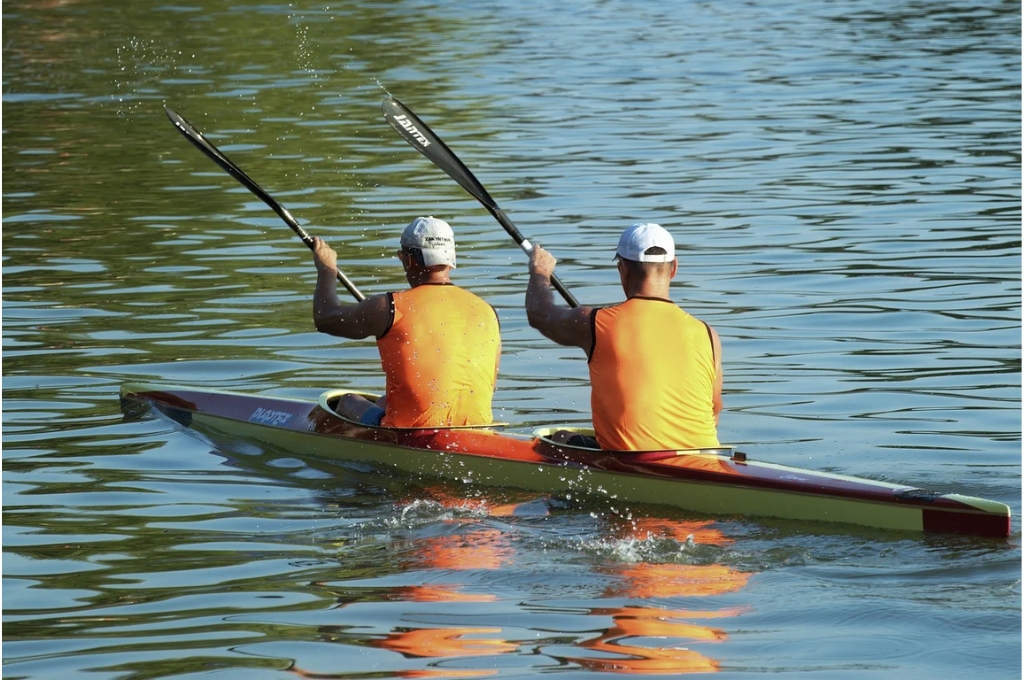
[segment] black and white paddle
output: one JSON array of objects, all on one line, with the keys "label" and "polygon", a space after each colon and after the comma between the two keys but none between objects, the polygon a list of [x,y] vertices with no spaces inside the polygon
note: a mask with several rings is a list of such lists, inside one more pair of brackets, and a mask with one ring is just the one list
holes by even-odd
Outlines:
[{"label": "black and white paddle", "polygon": [[[166,114],[177,129],[198,149],[277,213],[310,249],[314,249],[314,239],[302,228],[291,214],[214,145],[197,129],[185,119],[170,108],[165,107]],[[358,302],[366,298],[343,272],[337,270],[337,278]]]},{"label": "black and white paddle", "polygon": [[[451,150],[426,124],[404,105],[393,97],[386,97],[382,104],[382,110],[387,121],[406,141],[452,178],[487,209],[505,230],[528,255],[532,250],[533,246],[521,233],[473,174]],[[579,307],[578,303],[574,297],[553,274],[551,281],[553,286],[571,307]]]}]

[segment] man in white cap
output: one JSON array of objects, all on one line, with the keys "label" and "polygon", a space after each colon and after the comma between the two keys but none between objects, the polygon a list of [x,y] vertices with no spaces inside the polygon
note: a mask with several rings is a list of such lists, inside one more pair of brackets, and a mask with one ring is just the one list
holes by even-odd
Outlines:
[{"label": "man in white cap", "polygon": [[[658,224],[636,223],[625,230],[619,240],[615,257],[626,302],[606,308],[556,306],[550,284],[557,260],[536,244],[530,256],[530,279],[526,296],[528,323],[559,344],[579,347],[587,353],[592,392],[591,403],[596,445],[608,450],[667,450],[718,447],[717,424],[722,405],[721,343],[714,329],[676,306],[669,297],[670,280],[676,276],[678,265],[672,236]],[[568,443],[594,446],[578,435]]]},{"label": "man in white cap", "polygon": [[418,217],[404,229],[398,253],[411,289],[372,296],[353,304],[341,304],[337,294],[337,254],[324,240],[314,238],[314,259],[318,272],[313,304],[313,320],[318,331],[350,339],[376,338],[386,379],[385,395],[375,403],[356,395],[347,395],[338,407],[340,414],[367,425],[404,428],[485,425],[492,422],[491,406],[501,349],[498,318],[494,309],[476,295],[452,284],[448,273],[456,267],[453,229],[444,221],[431,217]]}]

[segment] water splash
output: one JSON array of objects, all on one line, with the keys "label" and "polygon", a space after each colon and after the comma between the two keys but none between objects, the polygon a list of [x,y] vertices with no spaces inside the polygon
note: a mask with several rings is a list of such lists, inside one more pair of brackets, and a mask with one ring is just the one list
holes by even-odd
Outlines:
[{"label": "water splash", "polygon": [[186,56],[183,51],[164,47],[151,40],[136,37],[132,37],[127,44],[116,47],[117,68],[114,79],[114,93],[111,97],[115,103],[117,116],[123,119],[133,116],[146,106],[146,102],[161,100],[163,91],[161,82],[169,73],[182,74],[193,74],[194,70],[192,66],[180,64]]}]

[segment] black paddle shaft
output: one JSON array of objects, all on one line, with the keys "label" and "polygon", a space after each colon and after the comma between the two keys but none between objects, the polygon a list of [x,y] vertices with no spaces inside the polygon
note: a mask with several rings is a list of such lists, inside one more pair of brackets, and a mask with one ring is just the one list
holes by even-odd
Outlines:
[{"label": "black paddle shaft", "polygon": [[[291,214],[214,145],[197,129],[181,116],[166,106],[165,113],[177,129],[198,149],[277,213],[283,220],[312,251],[315,247],[313,238],[302,228]],[[357,301],[363,301],[365,297],[343,272],[337,269],[337,278]]]},{"label": "black paddle shaft", "polygon": [[[425,123],[403,104],[393,97],[386,97],[382,104],[382,110],[388,123],[399,135],[452,178],[487,209],[504,229],[528,255],[534,247],[521,233],[473,174],[440,138]],[[564,286],[555,275],[551,275],[551,283],[571,307],[579,307],[578,303],[574,297]]]}]

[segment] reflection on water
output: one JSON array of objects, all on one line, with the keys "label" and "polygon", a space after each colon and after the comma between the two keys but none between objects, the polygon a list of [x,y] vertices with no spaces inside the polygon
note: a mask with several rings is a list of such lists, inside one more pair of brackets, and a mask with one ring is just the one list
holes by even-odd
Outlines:
[{"label": "reflection on water", "polygon": [[[677,674],[718,672],[720,663],[702,653],[685,647],[688,641],[703,643],[724,641],[727,637],[724,631],[710,627],[683,623],[671,620],[693,615],[690,613],[639,607],[625,607],[611,610],[591,610],[591,615],[610,616],[614,625],[597,638],[583,642],[580,646],[589,651],[602,653],[596,657],[567,656],[567,659],[586,669],[629,674]],[[657,647],[643,643],[656,640]]]},{"label": "reflection on water", "polygon": [[[664,610],[652,607],[628,606],[615,608],[596,608],[589,611],[591,615],[610,616],[615,625],[599,637],[582,644],[587,649],[618,655],[611,658],[571,658],[588,669],[636,674],[712,672],[719,670],[719,661],[684,646],[691,642],[724,642],[729,638],[724,630],[694,623],[693,620],[734,617],[746,612],[745,608],[731,607],[709,610]],[[652,563],[639,561],[625,564],[611,570],[620,580],[619,585],[609,587],[607,596],[624,596],[634,600],[695,597],[708,598],[742,590],[752,574],[721,564],[702,564]],[[708,521],[675,521],[658,518],[640,518],[619,526],[631,528],[625,540],[656,541],[667,538],[689,546],[700,544],[722,546],[734,542]],[[644,638],[657,640],[660,644],[654,645]]]},{"label": "reflection on water", "polygon": [[484,656],[515,651],[518,646],[499,639],[487,639],[480,636],[501,634],[502,628],[431,628],[391,632],[384,640],[375,641],[373,645],[409,656],[428,658],[458,656]]},{"label": "reflection on water", "polygon": [[[749,612],[749,607],[723,606],[712,609],[676,609],[659,606],[656,602],[692,597],[710,605],[717,596],[740,592],[752,574],[721,564],[660,563],[640,560],[614,561],[602,567],[617,583],[607,588],[601,599],[630,602],[624,605],[563,609],[551,605],[533,609],[547,616],[555,615],[587,618],[574,624],[587,633],[577,636],[573,644],[543,640],[553,632],[521,624],[505,627],[486,624],[508,617],[459,612],[460,606],[503,602],[502,590],[491,590],[487,576],[473,578],[473,592],[464,592],[465,577],[459,572],[496,572],[531,559],[528,550],[518,549],[515,525],[491,526],[495,518],[515,518],[520,507],[536,517],[535,499],[493,506],[479,499],[469,501],[438,486],[425,491],[430,500],[416,499],[403,506],[396,519],[400,524],[415,519],[434,530],[433,521],[450,527],[444,534],[416,538],[398,548],[405,570],[421,573],[425,584],[387,588],[381,600],[368,602],[356,593],[373,585],[350,590],[338,602],[346,620],[389,618],[380,607],[393,607],[399,624],[384,633],[374,632],[375,626],[333,624],[320,628],[321,640],[350,645],[366,645],[416,659],[443,660],[464,657],[475,659],[479,667],[461,666],[456,677],[476,677],[496,672],[485,657],[528,652],[531,648],[559,663],[570,663],[592,671],[634,674],[675,674],[718,671],[719,663],[707,650],[707,645],[727,642],[728,636],[724,629],[703,624],[709,619],[726,620]],[[613,538],[583,544],[630,551],[638,541],[658,546],[661,555],[677,557],[700,543],[719,547],[733,542],[710,521],[682,521],[650,516],[633,520],[611,516]],[[403,677],[422,677],[406,673],[427,673],[426,677],[448,677],[442,669],[402,671],[382,660]],[[407,612],[409,603],[430,603],[443,607]],[[320,674],[302,670],[303,677],[352,677],[348,674]],[[373,613],[360,614],[359,608],[372,607]],[[465,625],[478,617],[482,625]]]},{"label": "reflection on water", "polygon": [[[498,529],[477,529],[477,530],[441,537],[428,538],[422,547],[423,555],[411,561],[416,567],[432,569],[498,569],[512,560],[513,555],[507,538]],[[421,548],[417,546],[417,554]]]}]

